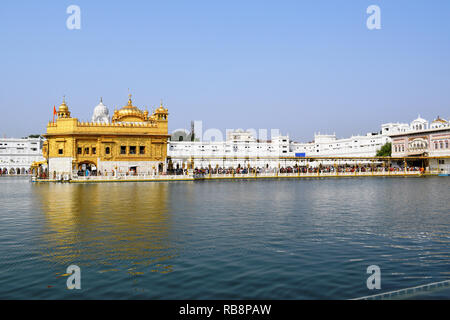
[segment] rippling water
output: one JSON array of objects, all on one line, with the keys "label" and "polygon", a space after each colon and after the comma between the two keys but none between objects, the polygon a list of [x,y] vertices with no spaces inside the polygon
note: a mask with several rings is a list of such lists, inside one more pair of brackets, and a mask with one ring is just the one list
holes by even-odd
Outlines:
[{"label": "rippling water", "polygon": [[[0,178],[0,298],[21,299],[60,299],[64,298],[117,299],[137,298],[169,299],[347,299],[450,279],[450,231],[449,178],[371,178],[202,182],[77,184],[32,184],[24,178]],[[366,288],[366,268],[373,263],[381,268],[381,290],[374,292]],[[81,290],[66,290],[66,269],[71,263],[81,267]],[[427,292],[406,298],[450,298],[450,289]]]}]

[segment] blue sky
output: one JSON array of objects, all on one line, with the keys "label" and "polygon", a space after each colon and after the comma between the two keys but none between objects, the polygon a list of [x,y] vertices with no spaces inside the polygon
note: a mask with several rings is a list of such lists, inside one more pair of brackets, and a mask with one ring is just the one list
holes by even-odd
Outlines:
[{"label": "blue sky", "polygon": [[[297,140],[310,141],[314,132],[335,133],[340,137],[379,130],[381,122],[412,121],[419,114],[424,118],[450,117],[450,1],[379,1],[375,0],[331,1],[93,1],[35,1],[5,0],[0,7],[1,72],[0,85],[0,134],[11,137],[44,132],[47,122],[51,119],[53,105],[59,106],[64,93],[73,116],[88,121],[101,95],[110,110],[125,105],[129,87],[136,106],[156,107],[162,98],[170,113],[169,124],[171,130],[189,126],[190,120],[203,120],[203,128],[210,128],[278,128]],[[366,8],[373,3],[381,7],[381,30],[367,30],[366,25]],[[81,7],[81,30],[66,29],[66,9],[71,3]]]}]

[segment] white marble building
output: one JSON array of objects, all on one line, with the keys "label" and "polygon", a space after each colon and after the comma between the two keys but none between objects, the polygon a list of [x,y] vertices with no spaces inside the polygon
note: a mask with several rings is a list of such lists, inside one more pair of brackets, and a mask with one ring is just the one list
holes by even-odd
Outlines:
[{"label": "white marble building", "polygon": [[[244,168],[248,166],[266,168],[276,168],[280,166],[292,166],[305,157],[374,157],[379,149],[387,143],[392,141],[391,136],[424,130],[444,128],[449,125],[447,121],[439,118],[431,123],[420,117],[409,123],[390,123],[382,124],[379,132],[368,133],[364,135],[356,135],[346,138],[337,138],[335,134],[314,134],[314,141],[306,143],[291,141],[288,136],[281,135],[266,141],[258,141],[250,131],[239,130],[227,132],[226,141],[191,141],[191,135],[186,131],[173,133],[168,145],[168,156],[175,168],[185,168],[190,161],[194,160],[194,167],[200,168],[217,167],[227,168],[240,166]],[[283,159],[283,157],[288,157],[296,159]],[[314,166],[314,162],[309,164]]]},{"label": "white marble building", "polygon": [[194,162],[194,167],[201,168],[216,167],[216,166],[224,168],[241,166],[243,168],[249,165],[263,168],[274,168],[278,166],[278,159],[283,156],[290,156],[289,145],[290,141],[288,136],[281,136],[275,137],[270,141],[258,141],[250,131],[236,130],[227,133],[226,141],[180,141],[180,136],[179,132],[174,132],[168,145],[168,156],[172,162],[174,168],[187,168],[187,164],[193,160]]},{"label": "white marble building", "polygon": [[[174,131],[168,145],[168,155],[175,168],[185,168],[190,161],[194,160],[194,167],[200,168],[217,167],[228,168],[244,167],[277,168],[301,164],[301,159],[307,157],[373,157],[384,144],[390,141],[389,134],[393,132],[402,132],[410,125],[392,123],[383,125],[380,132],[354,136],[342,139],[337,139],[335,134],[331,135],[318,134],[314,135],[314,141],[306,143],[291,141],[288,135],[280,135],[266,141],[258,141],[250,131],[239,130],[228,132],[226,141],[215,142],[209,141],[189,141],[191,135],[185,132],[184,137],[188,140],[180,138],[184,135]],[[316,163],[309,163],[312,167]],[[292,159],[283,159],[287,157]]]},{"label": "white marble building", "polygon": [[0,169],[2,174],[28,174],[30,170],[32,163],[36,161],[43,161],[44,159],[42,155],[43,137],[38,138],[0,138]]},{"label": "white marble building", "polygon": [[385,144],[392,141],[391,136],[393,135],[404,134],[431,129],[444,128],[449,125],[447,121],[438,117],[437,119],[430,123],[419,116],[409,124],[405,123],[390,123],[382,124],[380,132],[372,133],[368,133],[365,135],[357,135],[347,138],[337,139],[335,134],[331,135],[315,134],[313,142],[305,143],[290,142],[291,150],[294,154],[303,153],[308,157],[371,157],[375,156],[378,150]]},{"label": "white marble building", "polygon": [[335,134],[331,135],[316,134],[314,137],[314,141],[309,143],[303,143],[291,142],[291,150],[294,155],[303,153],[308,157],[371,157],[375,156],[377,151],[386,143],[389,141],[389,137],[383,134],[377,133],[369,133],[365,135],[359,135],[348,137],[350,138],[337,139]]},{"label": "white marble building", "polygon": [[424,156],[431,157],[449,157],[449,158],[435,159],[431,159],[429,162],[429,169],[441,172],[450,173],[450,124],[449,121],[437,117],[437,118],[429,124],[427,120],[420,119],[420,123],[416,120],[411,125],[411,131],[396,133],[390,135],[392,142],[392,157],[398,157]]}]

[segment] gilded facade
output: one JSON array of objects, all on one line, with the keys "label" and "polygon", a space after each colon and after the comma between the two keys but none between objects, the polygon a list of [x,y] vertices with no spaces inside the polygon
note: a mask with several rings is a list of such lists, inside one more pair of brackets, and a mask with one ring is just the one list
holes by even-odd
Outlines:
[{"label": "gilded facade", "polygon": [[[109,112],[102,102],[95,108],[92,122],[80,122],[77,118],[73,118],[65,101],[58,107],[56,120],[48,124],[45,136],[46,140],[43,149],[43,153],[48,162],[49,174],[71,174],[75,173],[100,174],[99,175],[132,172],[150,174],[164,171],[166,166],[168,131],[168,110],[161,105],[151,114],[134,106],[130,95],[127,105],[115,111],[109,121]],[[95,119],[103,119],[96,122]]]}]

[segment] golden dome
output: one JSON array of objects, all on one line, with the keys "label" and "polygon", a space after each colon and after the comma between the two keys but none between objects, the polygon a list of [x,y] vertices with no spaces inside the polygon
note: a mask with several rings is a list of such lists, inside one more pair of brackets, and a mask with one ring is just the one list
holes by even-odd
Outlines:
[{"label": "golden dome", "polygon": [[445,121],[447,120],[441,119],[438,115],[437,119],[436,119],[432,122],[435,123],[437,122],[445,124],[449,122]]},{"label": "golden dome", "polygon": [[57,114],[58,114],[58,118],[70,118],[70,112],[68,106],[67,106],[65,101],[65,97],[64,95],[62,104],[59,106]]},{"label": "golden dome", "polygon": [[61,112],[67,112],[68,110],[68,106],[67,106],[65,101],[65,97],[63,97],[63,101],[61,105],[59,106],[58,111]]},{"label": "golden dome", "polygon": [[163,107],[163,105],[162,100],[159,107],[160,108],[158,108],[154,111],[157,113],[166,113],[169,111]]},{"label": "golden dome", "polygon": [[168,109],[164,108],[163,105],[162,100],[160,106],[160,107],[156,109],[154,113],[156,120],[161,121],[167,121],[168,113]]},{"label": "golden dome", "polygon": [[138,122],[147,121],[147,115],[141,110],[132,104],[131,94],[130,93],[127,105],[118,110],[115,111],[112,120],[114,122],[118,121],[121,122]]}]

